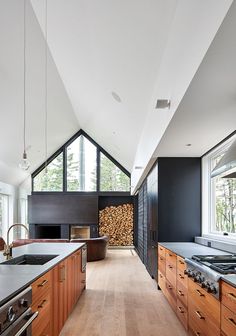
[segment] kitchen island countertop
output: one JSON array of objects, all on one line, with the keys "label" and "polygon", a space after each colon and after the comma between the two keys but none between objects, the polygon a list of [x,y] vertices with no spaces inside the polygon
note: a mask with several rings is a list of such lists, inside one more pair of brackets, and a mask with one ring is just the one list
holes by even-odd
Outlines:
[{"label": "kitchen island countertop", "polygon": [[[6,265],[0,264],[0,306],[1,306],[24,289],[45,273],[47,272],[63,260],[86,244],[83,243],[35,243],[13,248],[13,258],[19,256],[26,254],[54,255],[58,255],[48,262],[43,265]],[[4,262],[5,258],[1,252],[0,257],[0,263]]]}]

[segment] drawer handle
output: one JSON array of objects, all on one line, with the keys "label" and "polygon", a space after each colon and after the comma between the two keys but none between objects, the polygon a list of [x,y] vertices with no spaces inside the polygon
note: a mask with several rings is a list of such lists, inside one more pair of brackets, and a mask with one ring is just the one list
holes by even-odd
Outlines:
[{"label": "drawer handle", "polygon": [[236,296],[232,293],[227,293],[227,296],[231,299],[235,301],[236,301]]},{"label": "drawer handle", "polygon": [[227,318],[228,321],[232,324],[233,324],[234,327],[236,327],[236,323],[234,319],[232,318]]},{"label": "drawer handle", "polygon": [[179,260],[179,262],[182,266],[183,265],[185,264],[186,263],[181,260]]},{"label": "drawer handle", "polygon": [[81,283],[85,283],[87,281],[83,280],[82,279]]},{"label": "drawer handle", "polygon": [[180,290],[178,290],[178,292],[180,296],[184,296],[184,293]]},{"label": "drawer handle", "polygon": [[161,252],[163,249],[161,246],[160,248]]},{"label": "drawer handle", "polygon": [[196,289],[197,294],[202,297],[206,296],[198,289]]},{"label": "drawer handle", "polygon": [[167,266],[171,269],[173,269],[173,266],[169,265]]},{"label": "drawer handle", "polygon": [[196,331],[194,332],[196,336],[201,336],[201,333]]},{"label": "drawer handle", "polygon": [[174,288],[170,285],[168,285],[168,288],[172,290]]},{"label": "drawer handle", "polygon": [[173,255],[169,253],[169,255],[168,253],[169,257],[172,257]]},{"label": "drawer handle", "polygon": [[205,320],[205,317],[201,315],[202,314],[198,311],[195,311],[195,312],[199,319],[201,319]]},{"label": "drawer handle", "polygon": [[162,278],[164,277],[160,274],[159,273],[161,279]]},{"label": "drawer handle", "polygon": [[48,280],[46,279],[44,280],[43,281],[43,282],[39,284],[38,283],[38,287],[44,287],[48,282]]},{"label": "drawer handle", "polygon": [[180,279],[184,279],[184,276],[181,274],[179,274]]},{"label": "drawer handle", "polygon": [[164,258],[162,257],[159,258],[161,259],[159,260],[164,261]]},{"label": "drawer handle", "polygon": [[47,302],[47,301],[45,298],[38,306],[39,309],[44,307],[44,306]]},{"label": "drawer handle", "polygon": [[178,309],[181,314],[184,314],[185,312],[185,311],[181,309],[183,308],[179,306]]}]

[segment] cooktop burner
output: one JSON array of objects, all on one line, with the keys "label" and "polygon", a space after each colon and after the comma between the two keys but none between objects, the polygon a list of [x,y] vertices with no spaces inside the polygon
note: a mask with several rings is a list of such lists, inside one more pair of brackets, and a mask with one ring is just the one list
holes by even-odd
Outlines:
[{"label": "cooktop burner", "polygon": [[220,262],[219,263],[231,262],[236,262],[236,255],[196,255],[192,256],[192,259],[201,262],[216,263]]},{"label": "cooktop burner", "polygon": [[223,274],[236,274],[236,262],[232,263],[212,263],[210,266],[210,268],[214,270]]}]

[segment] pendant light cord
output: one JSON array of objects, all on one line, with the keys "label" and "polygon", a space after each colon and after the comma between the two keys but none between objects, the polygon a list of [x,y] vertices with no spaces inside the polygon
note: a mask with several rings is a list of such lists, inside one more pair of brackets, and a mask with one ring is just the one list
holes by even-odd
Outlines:
[{"label": "pendant light cord", "polygon": [[24,119],[23,124],[24,122],[23,129],[23,137],[24,151],[24,155],[26,151],[26,0],[24,0],[24,56],[23,54],[24,62],[24,97],[23,106],[24,110],[23,119]]},{"label": "pendant light cord", "polygon": [[47,4],[47,0],[45,0],[45,168],[47,167],[47,163],[48,145],[48,61],[47,40],[48,39],[47,22],[48,11]]}]

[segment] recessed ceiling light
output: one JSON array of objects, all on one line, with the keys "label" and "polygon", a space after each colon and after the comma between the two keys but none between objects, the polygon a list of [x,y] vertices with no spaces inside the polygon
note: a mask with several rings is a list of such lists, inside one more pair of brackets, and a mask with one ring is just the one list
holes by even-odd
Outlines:
[{"label": "recessed ceiling light", "polygon": [[114,99],[118,102],[121,103],[122,101],[120,97],[116,92],[112,91],[111,94]]},{"label": "recessed ceiling light", "polygon": [[143,169],[143,166],[135,166],[134,169]]},{"label": "recessed ceiling light", "polygon": [[188,147],[193,146],[191,145],[193,144],[189,143],[185,145]]}]

